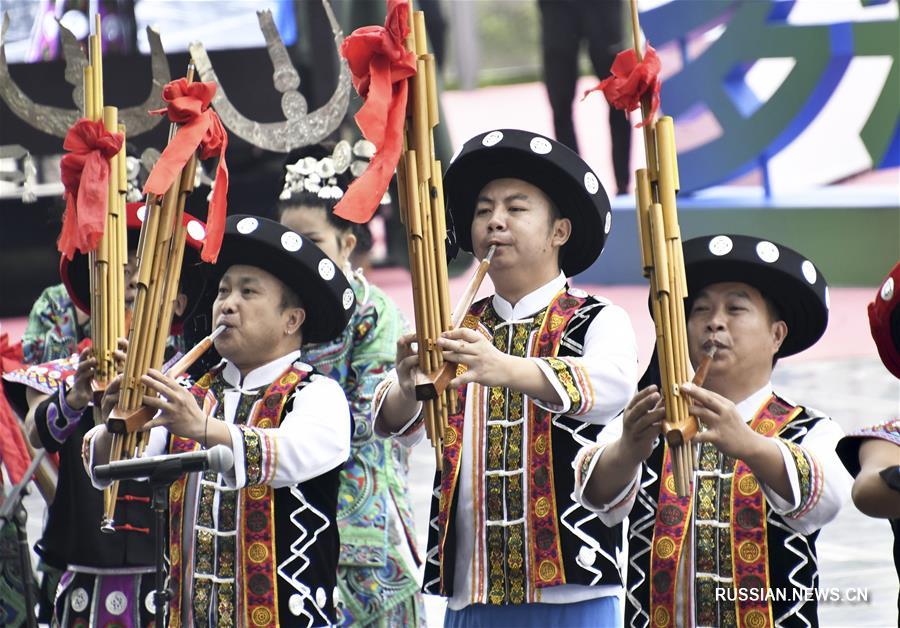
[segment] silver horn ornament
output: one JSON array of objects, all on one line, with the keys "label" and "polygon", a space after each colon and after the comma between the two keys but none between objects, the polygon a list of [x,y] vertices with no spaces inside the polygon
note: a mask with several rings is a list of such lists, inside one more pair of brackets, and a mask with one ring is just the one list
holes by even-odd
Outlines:
[{"label": "silver horn ornament", "polygon": [[[262,123],[249,119],[240,113],[229,100],[224,89],[215,72],[205,49],[200,41],[190,44],[189,49],[197,70],[203,81],[214,81],[219,86],[211,103],[228,130],[254,146],[274,152],[287,153],[295,149],[321,142],[338,128],[347,111],[351,88],[350,70],[346,60],[339,56],[340,68],[337,87],[327,103],[309,114],[307,101],[299,91],[300,76],[291,62],[286,48],[278,32],[270,11],[257,11],[259,22],[274,69],[273,82],[276,89],[282,93],[281,106],[286,119],[280,122]],[[338,51],[344,39],[341,29],[327,0],[322,0],[334,35],[335,44]]]},{"label": "silver horn ornament", "polygon": [[[15,83],[10,76],[5,51],[5,36],[9,26],[9,14],[4,12],[0,35],[0,97],[13,113],[33,127],[54,136],[64,138],[70,127],[83,115],[83,69],[87,62],[86,56],[74,35],[60,23],[59,30],[63,52],[66,61],[65,80],[73,86],[73,100],[77,108],[69,109],[35,103]],[[147,32],[151,53],[152,82],[150,93],[144,102],[140,105],[119,110],[119,121],[125,125],[130,139],[153,128],[162,121],[162,117],[148,115],[149,110],[163,107],[162,89],[172,78],[158,32],[148,26]]]}]

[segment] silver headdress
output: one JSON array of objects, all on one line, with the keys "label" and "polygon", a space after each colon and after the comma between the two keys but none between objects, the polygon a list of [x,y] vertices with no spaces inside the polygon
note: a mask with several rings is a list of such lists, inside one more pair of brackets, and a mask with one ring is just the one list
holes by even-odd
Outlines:
[{"label": "silver headdress", "polygon": [[[197,42],[190,45],[189,49],[197,70],[203,81],[215,81],[218,87],[212,103],[224,125],[234,134],[251,144],[269,151],[288,153],[295,149],[319,143],[337,129],[344,117],[348,108],[351,84],[349,67],[345,59],[340,58],[340,72],[336,89],[327,103],[315,111],[308,113],[308,103],[299,91],[300,77],[290,60],[287,50],[278,32],[270,10],[256,12],[274,68],[273,84],[282,95],[281,106],[286,119],[280,122],[262,123],[248,119],[239,112],[230,101],[212,66],[211,62],[202,43]],[[339,51],[344,35],[327,0],[322,0]]]},{"label": "silver headdress", "polygon": [[[77,108],[69,109],[35,103],[16,85],[10,76],[5,53],[5,36],[9,26],[9,14],[4,12],[0,35],[0,96],[13,113],[33,127],[56,137],[65,137],[69,129],[83,114],[83,69],[87,62],[86,56],[74,35],[60,23],[59,28],[64,56],[66,60],[65,80],[73,86],[73,100]],[[163,86],[171,80],[168,64],[157,32],[148,26],[147,33],[151,51],[152,83],[150,93],[145,101],[140,105],[119,110],[119,119],[126,127],[130,139],[153,128],[162,121],[162,117],[146,115],[148,111],[164,106],[162,95]]]},{"label": "silver headdress", "polygon": [[[366,169],[376,150],[374,144],[361,138],[352,147],[346,139],[337,143],[331,155],[318,160],[311,156],[302,158],[292,164],[286,164],[285,182],[278,200],[289,200],[293,194],[308,192],[324,200],[337,200],[343,197],[346,188],[341,187],[339,179],[349,171],[350,177],[344,178],[344,185],[349,184],[349,180],[360,176]],[[386,192],[380,204],[390,203],[390,195]]]}]

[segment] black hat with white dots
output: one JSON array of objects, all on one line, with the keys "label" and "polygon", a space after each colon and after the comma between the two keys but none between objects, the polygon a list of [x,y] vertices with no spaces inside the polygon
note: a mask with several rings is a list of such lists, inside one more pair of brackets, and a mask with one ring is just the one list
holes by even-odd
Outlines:
[{"label": "black hat with white dots", "polygon": [[558,208],[562,216],[572,221],[571,236],[561,250],[560,266],[567,276],[573,276],[587,269],[600,256],[611,227],[611,215],[609,199],[597,176],[581,157],[563,144],[532,132],[513,129],[503,129],[481,134],[467,141],[451,162],[445,175],[444,188],[447,204],[455,225],[458,244],[464,250],[472,252],[471,226],[479,192],[491,181],[502,178],[514,178],[526,181],[542,190]]},{"label": "black hat with white dots", "polygon": [[689,294],[686,300],[686,312],[690,312],[693,300],[703,288],[715,283],[728,282],[741,282],[753,286],[776,306],[780,317],[788,326],[788,333],[776,357],[784,357],[798,353],[813,345],[823,334],[827,326],[829,310],[829,294],[826,280],[814,263],[790,248],[767,240],[745,235],[709,235],[683,241],[684,261]]},{"label": "black hat with white dots", "polygon": [[208,284],[214,293],[222,276],[232,265],[246,265],[258,267],[270,273],[296,292],[307,314],[302,329],[304,343],[331,341],[344,330],[355,308],[355,296],[345,276],[329,257],[311,241],[277,222],[265,218],[245,215],[234,215],[227,218],[220,255],[212,270],[211,280]]}]

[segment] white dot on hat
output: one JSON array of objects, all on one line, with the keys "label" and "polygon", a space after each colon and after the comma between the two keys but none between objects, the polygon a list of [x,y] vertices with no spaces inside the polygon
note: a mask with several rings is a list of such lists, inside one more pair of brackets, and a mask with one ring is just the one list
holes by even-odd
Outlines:
[{"label": "white dot on hat", "polygon": [[296,252],[302,247],[302,237],[298,234],[292,231],[285,231],[281,237],[281,243],[284,249],[290,252]]},{"label": "white dot on hat", "polygon": [[722,256],[730,253],[733,248],[733,242],[730,237],[724,235],[720,235],[711,239],[708,246],[709,250],[713,255]]},{"label": "white dot on hat", "polygon": [[827,285],[825,288],[825,301],[826,309],[830,309],[830,293],[829,288]]},{"label": "white dot on hat", "polygon": [[888,277],[881,289],[880,293],[881,299],[887,302],[891,301],[894,295],[894,281],[893,277]]},{"label": "white dot on hat", "polygon": [[147,209],[146,205],[142,205],[137,209],[136,213],[137,217],[140,222],[144,222],[146,214]]},{"label": "white dot on hat", "polygon": [[532,151],[538,154],[547,154],[551,152],[552,146],[550,142],[545,138],[538,136],[532,138],[530,143],[530,147]]},{"label": "white dot on hat", "polygon": [[204,240],[206,233],[204,226],[200,222],[195,220],[190,220],[187,226],[187,233],[195,240]]},{"label": "white dot on hat", "polygon": [[773,263],[779,259],[780,251],[776,245],[767,241],[760,241],[756,246],[756,251],[759,258],[768,263]]},{"label": "white dot on hat", "polygon": [[809,260],[805,260],[801,265],[801,269],[804,277],[809,284],[815,284],[817,277],[817,272],[815,267],[813,263]]},{"label": "white dot on hat", "polygon": [[596,194],[598,191],[600,186],[599,181],[593,172],[588,171],[584,176],[584,185],[587,191],[591,194]]},{"label": "white dot on hat", "polygon": [[495,145],[501,141],[505,135],[500,131],[492,131],[485,136],[482,140],[482,144],[486,147],[491,147]]},{"label": "white dot on hat", "polygon": [[608,235],[610,232],[611,228],[611,224],[612,212],[610,211],[606,213],[604,228],[604,233]]},{"label": "white dot on hat", "polygon": [[354,296],[353,292],[351,288],[347,288],[343,293],[342,298],[342,305],[345,310],[349,309],[352,305],[354,300]]},{"label": "white dot on hat", "polygon": [[321,277],[327,281],[331,280],[335,274],[335,267],[331,260],[326,258],[321,260],[318,265],[318,271]]},{"label": "white dot on hat", "polygon": [[319,607],[324,607],[327,602],[327,595],[323,587],[319,587],[316,591],[316,602]]},{"label": "white dot on hat", "polygon": [[237,231],[242,234],[247,234],[251,233],[257,229],[259,223],[257,219],[252,217],[247,217],[238,222],[236,226]]}]

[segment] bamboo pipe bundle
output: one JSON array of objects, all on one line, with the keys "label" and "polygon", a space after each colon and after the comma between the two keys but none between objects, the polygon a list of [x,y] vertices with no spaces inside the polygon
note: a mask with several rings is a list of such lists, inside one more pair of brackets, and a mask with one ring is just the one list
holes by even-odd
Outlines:
[{"label": "bamboo pipe bundle", "polygon": [[[193,191],[197,160],[196,153],[182,169],[181,175],[161,198],[150,194],[146,200],[146,210],[138,245],[136,291],[132,324],[128,338],[129,346],[118,401],[107,422],[107,427],[113,434],[110,462],[142,455],[147,442],[147,435],[139,430],[153,416],[143,405],[143,398],[148,392],[140,380],[151,368],[160,369],[163,364],[165,350],[174,313],[174,304],[177,298],[187,232],[183,219],[187,196]],[[115,498],[106,504],[105,517],[100,529],[107,532],[114,531]],[[194,68],[192,64],[188,66],[187,81],[193,81]],[[174,137],[178,125],[171,124],[168,141]],[[110,488],[114,496],[118,486],[115,482]]]},{"label": "bamboo pipe bundle", "polygon": [[413,289],[415,322],[420,369],[425,375],[423,383],[432,392],[424,402],[425,423],[428,436],[434,446],[437,466],[441,468],[442,440],[447,428],[448,412],[455,412],[455,391],[446,390],[447,381],[435,384],[435,378],[442,372],[443,360],[437,341],[441,333],[452,328],[450,309],[445,243],[446,233],[441,163],[436,160],[433,129],[439,122],[434,55],[429,54],[425,32],[424,13],[418,10],[410,15],[411,29],[406,45],[416,55],[417,73],[410,79],[407,118],[404,130],[404,148],[397,168],[398,190],[401,219],[406,229]]},{"label": "bamboo pipe bundle", "polygon": [[[90,289],[91,329],[93,353],[98,362],[93,385],[98,399],[115,374],[116,366],[113,360],[113,352],[119,338],[126,336],[125,290],[124,272],[128,257],[126,229],[125,195],[127,187],[125,172],[125,145],[110,161],[109,168],[107,211],[103,234],[96,250],[88,254]],[[124,126],[119,124],[117,108],[104,105],[101,33],[101,19],[97,14],[94,32],[88,39],[88,63],[84,69],[83,95],[84,117],[94,122],[101,121],[108,132],[125,132]],[[115,491],[108,489],[104,491],[105,508],[115,501]],[[95,423],[101,421],[99,403],[94,404]]]},{"label": "bamboo pipe bundle", "polygon": [[[656,348],[659,362],[660,386],[666,409],[663,431],[671,453],[676,492],[681,498],[691,494],[694,459],[691,439],[698,429],[697,419],[688,412],[688,401],[680,390],[680,383],[688,381],[690,370],[684,300],[688,296],[676,202],[679,185],[673,118],[666,116],[643,126],[647,167],[636,172],[636,198],[638,231],[641,247],[641,261],[644,273],[650,280],[652,313],[656,332]],[[635,52],[639,62],[642,58],[639,23],[636,0],[630,0]],[[711,359],[708,355],[693,381],[701,385]],[[650,112],[649,97],[641,98],[641,117],[646,121]]]}]

